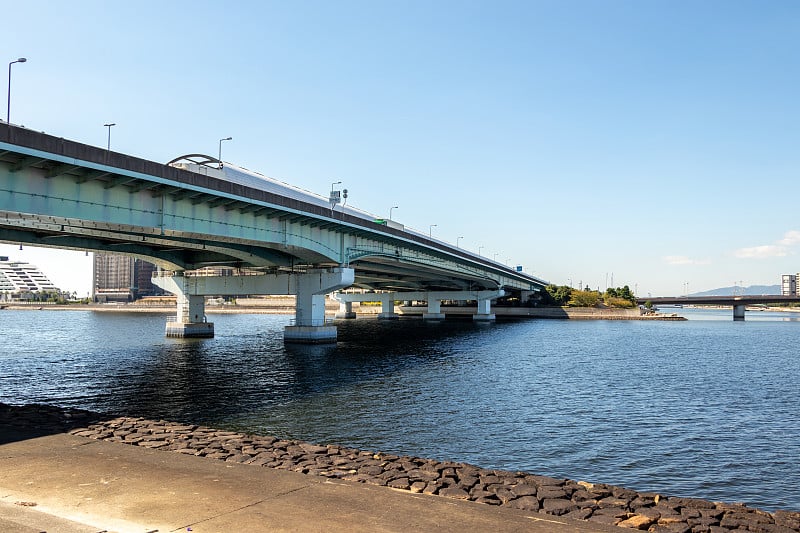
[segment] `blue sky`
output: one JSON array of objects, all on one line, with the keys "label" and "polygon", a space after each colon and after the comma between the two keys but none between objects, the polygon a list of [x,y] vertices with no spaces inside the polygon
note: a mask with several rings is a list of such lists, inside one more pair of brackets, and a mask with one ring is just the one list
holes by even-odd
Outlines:
[{"label": "blue sky", "polygon": [[[556,283],[600,287],[628,284],[642,295],[676,295],[728,285],[779,284],[780,274],[800,271],[800,223],[796,210],[800,144],[800,100],[797,96],[800,67],[800,4],[794,1],[512,1],[168,2],[0,1],[4,22],[0,40],[4,64],[23,55],[29,62],[13,66],[12,123],[102,147],[108,131],[102,125],[112,121],[112,149],[163,163],[185,153],[216,153],[220,137],[234,137],[224,144],[223,159],[324,195],[340,179],[353,205],[385,217],[392,205],[395,220],[434,236],[466,247]],[[0,254],[36,263],[61,287],[86,293],[91,279],[90,261],[82,253],[46,252],[0,244]]]}]

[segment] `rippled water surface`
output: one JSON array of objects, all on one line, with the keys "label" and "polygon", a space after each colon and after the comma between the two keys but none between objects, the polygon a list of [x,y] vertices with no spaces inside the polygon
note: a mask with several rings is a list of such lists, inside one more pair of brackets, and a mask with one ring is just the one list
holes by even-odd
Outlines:
[{"label": "rippled water surface", "polygon": [[217,335],[214,339],[191,341],[165,338],[163,315],[2,310],[0,314],[0,401],[11,403],[43,402],[115,413],[193,422],[212,426],[431,458],[458,460],[482,466],[616,484],[635,489],[725,501],[740,501],[762,508],[800,510],[800,322],[790,313],[748,313],[746,322],[732,322],[730,311],[678,311],[692,320],[684,322],[530,320],[484,324],[456,321],[430,325],[413,319],[390,322],[363,320],[339,322],[340,341],[336,347],[284,347],[281,331],[291,317],[268,315],[211,315]]}]

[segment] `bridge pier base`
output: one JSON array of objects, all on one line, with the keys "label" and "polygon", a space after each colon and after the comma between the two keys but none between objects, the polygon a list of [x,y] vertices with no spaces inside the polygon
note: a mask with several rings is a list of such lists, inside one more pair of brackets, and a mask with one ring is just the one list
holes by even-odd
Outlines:
[{"label": "bridge pier base", "polygon": [[329,344],[337,342],[338,334],[337,327],[333,325],[305,326],[290,325],[284,328],[284,342],[292,344]]},{"label": "bridge pier base", "polygon": [[441,300],[436,299],[429,297],[428,302],[428,306],[427,311],[422,316],[423,320],[432,321],[438,321],[445,320],[445,314],[441,312]]},{"label": "bridge pier base", "polygon": [[358,316],[356,314],[352,309],[352,301],[339,301],[339,311],[336,313],[335,318],[340,319],[354,319]]},{"label": "bridge pier base", "polygon": [[337,327],[326,322],[325,313],[325,294],[350,286],[354,280],[354,270],[350,268],[336,268],[334,269],[314,269],[302,274],[296,274],[296,306],[294,323],[284,328],[284,343],[314,344],[335,343],[337,339]]},{"label": "bridge pier base", "polygon": [[166,329],[165,333],[166,337],[177,338],[214,338],[214,324],[209,322],[193,323],[168,322],[166,324]]},{"label": "bridge pier base", "polygon": [[745,315],[746,305],[743,304],[733,305],[733,321],[741,321],[745,320]]},{"label": "bridge pier base", "polygon": [[477,302],[477,313],[472,317],[473,321],[484,322],[488,322],[496,320],[496,315],[493,313],[491,313],[491,299],[478,299]]},{"label": "bridge pier base", "polygon": [[399,319],[399,315],[394,312],[394,299],[392,294],[389,298],[385,297],[381,300],[382,312],[376,317],[380,320],[394,320]]},{"label": "bridge pier base", "polygon": [[[166,329],[165,333],[167,337],[188,338],[214,338],[214,324],[207,321],[204,313],[205,297],[201,295],[190,295],[182,291],[177,293],[177,314],[174,320],[168,320],[166,324]],[[185,285],[179,284],[180,288],[185,288]]]}]

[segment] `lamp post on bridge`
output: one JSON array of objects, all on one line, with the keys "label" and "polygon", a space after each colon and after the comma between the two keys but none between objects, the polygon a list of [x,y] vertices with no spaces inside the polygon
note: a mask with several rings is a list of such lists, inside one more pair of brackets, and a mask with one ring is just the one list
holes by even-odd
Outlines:
[{"label": "lamp post on bridge", "polygon": [[329,198],[329,202],[331,207],[331,213],[333,216],[333,211],[336,205],[341,202],[341,192],[334,190],[335,186],[342,183],[342,181],[337,181],[331,183],[331,189]]},{"label": "lamp post on bridge", "polygon": [[484,246],[482,245],[481,244],[478,248],[478,255],[481,255],[481,251]]},{"label": "lamp post on bridge", "polygon": [[435,224],[431,224],[429,228],[429,238],[433,239],[432,238],[432,231],[433,227],[437,227],[439,225]]},{"label": "lamp post on bridge", "polygon": [[8,68],[8,78],[7,101],[7,118],[6,120],[7,124],[10,124],[10,116],[11,94],[11,69],[13,64],[18,63],[25,63],[28,59],[21,57],[16,60],[9,63]]},{"label": "lamp post on bridge", "polygon": [[389,212],[389,219],[391,222],[392,218],[392,210],[400,208],[397,206],[391,206]]},{"label": "lamp post on bridge", "polygon": [[110,151],[110,145],[111,127],[116,125],[116,123],[107,123],[103,126],[108,128],[107,145],[107,151]]},{"label": "lamp post on bridge", "polygon": [[220,139],[219,141],[218,162],[218,168],[221,169],[223,168],[223,164],[221,158],[222,142],[224,141],[228,141],[232,140],[232,137],[228,136],[230,137]]},{"label": "lamp post on bridge", "polygon": [[458,236],[457,239],[457,248],[460,248],[459,243],[460,239],[461,239],[465,238],[462,236]]}]

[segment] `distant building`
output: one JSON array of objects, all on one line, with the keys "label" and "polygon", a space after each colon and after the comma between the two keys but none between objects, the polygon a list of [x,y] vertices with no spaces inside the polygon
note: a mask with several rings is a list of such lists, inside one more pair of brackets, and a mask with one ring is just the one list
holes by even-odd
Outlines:
[{"label": "distant building", "polygon": [[798,296],[797,286],[797,282],[799,274],[783,274],[782,277],[781,290],[781,294],[785,296]]},{"label": "distant building", "polygon": [[16,261],[10,261],[7,256],[0,257],[0,296],[4,299],[9,299],[13,293],[24,299],[25,293],[44,292],[58,291],[51,281],[35,266],[28,263]]},{"label": "distant building", "polygon": [[123,302],[132,301],[145,296],[160,296],[165,292],[151,283],[152,272],[156,270],[156,266],[148,262],[124,255],[95,253],[93,269],[93,300],[100,302],[119,301]]}]

